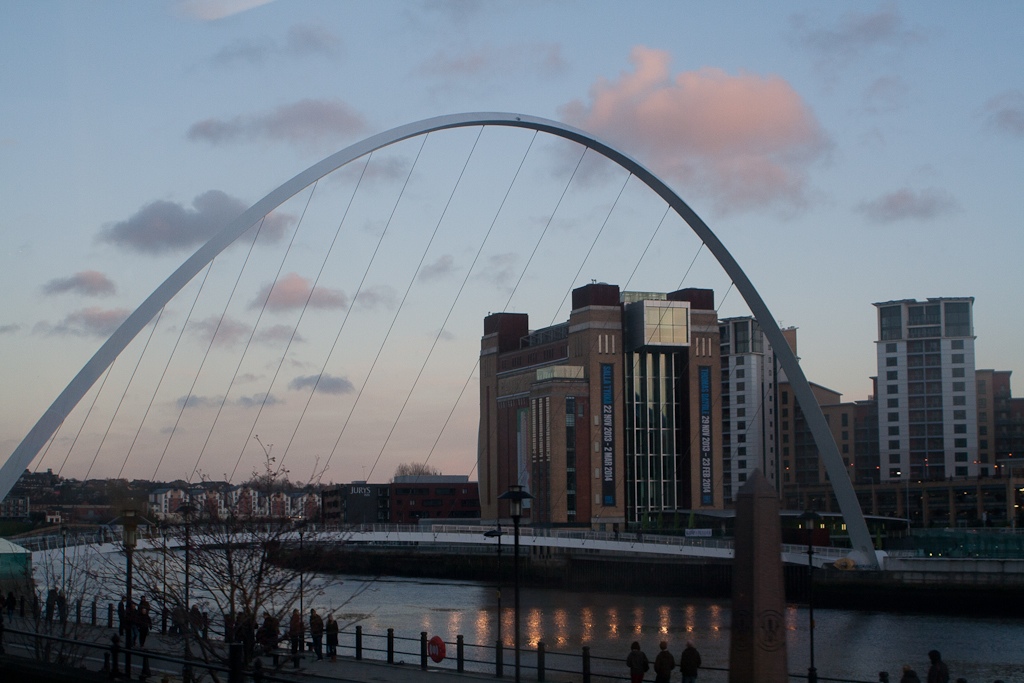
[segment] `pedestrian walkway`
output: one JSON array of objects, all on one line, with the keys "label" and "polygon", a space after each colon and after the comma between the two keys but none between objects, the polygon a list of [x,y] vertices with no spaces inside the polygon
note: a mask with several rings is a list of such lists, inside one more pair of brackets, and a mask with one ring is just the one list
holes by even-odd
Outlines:
[{"label": "pedestrian walkway", "polygon": [[[335,663],[328,659],[316,660],[310,651],[300,653],[298,669],[294,667],[291,654],[283,650],[279,655],[279,666],[274,668],[271,656],[260,656],[265,681],[339,681],[343,683],[434,683],[453,681],[471,682],[514,680],[514,671],[510,662],[505,664],[503,679],[481,671],[457,672],[455,659],[446,659],[440,665],[430,661],[427,669],[421,668],[418,655],[396,654],[396,663],[390,664],[384,659],[356,659],[352,656],[339,655]],[[111,637],[117,633],[117,628],[68,623],[63,629],[59,622],[47,623],[41,619],[37,628],[36,619],[16,616],[5,620],[6,631],[4,642],[7,656],[33,660],[41,649],[35,633],[51,639],[53,653],[75,647],[84,655],[83,660],[74,666],[97,672],[103,671],[105,653],[109,653]],[[184,652],[184,639],[177,635],[161,635],[158,631],[148,636],[145,649],[132,649],[132,679],[139,679],[145,655],[150,655],[151,681],[181,682],[181,663]],[[580,680],[579,676],[549,673],[544,679],[553,683],[567,683]],[[193,668],[198,672],[202,667],[197,644],[192,643]],[[535,671],[522,669],[521,678],[526,681],[537,680]],[[221,641],[206,641],[226,655],[227,645]],[[123,669],[124,649],[119,660]],[[161,656],[175,659],[171,661],[160,660]],[[88,643],[94,647],[81,648]]]}]

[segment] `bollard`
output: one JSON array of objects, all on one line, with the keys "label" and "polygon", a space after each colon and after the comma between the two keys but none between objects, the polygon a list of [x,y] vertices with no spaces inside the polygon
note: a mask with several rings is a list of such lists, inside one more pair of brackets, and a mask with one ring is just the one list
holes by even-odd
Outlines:
[{"label": "bollard", "polygon": [[150,668],[148,652],[143,653],[143,660],[142,667],[139,679],[141,681],[146,681],[152,673]]},{"label": "bollard", "polygon": [[543,683],[545,680],[545,653],[546,651],[544,641],[539,641],[537,648],[537,679],[539,683]]},{"label": "bollard", "polygon": [[167,630],[168,610],[166,605],[164,605],[161,612],[161,635],[167,635]]},{"label": "bollard", "polygon": [[421,632],[420,637],[420,666],[421,670],[427,670],[427,632]]},{"label": "bollard", "polygon": [[387,628],[387,660],[388,664],[394,664],[394,628]]},{"label": "bollard", "polygon": [[244,679],[243,656],[243,647],[241,643],[231,643],[229,646],[229,664],[228,683],[243,683]]},{"label": "bollard", "polygon": [[76,602],[76,624],[80,625],[82,622],[82,598],[79,598]]},{"label": "bollard", "polygon": [[355,658],[357,661],[362,659],[362,628],[361,624],[356,626],[355,643]]},{"label": "bollard", "polygon": [[114,618],[114,607],[113,603],[108,603],[107,618],[107,628],[113,628]]},{"label": "bollard", "polygon": [[110,672],[110,653],[105,651],[104,656],[104,662],[102,672],[106,673]]},{"label": "bollard", "polygon": [[20,596],[20,601],[19,616],[24,618],[25,614],[25,600],[24,596]]},{"label": "bollard", "polygon": [[91,604],[91,625],[95,626],[97,622],[97,602],[95,598],[94,598]]},{"label": "bollard", "polygon": [[457,635],[457,670],[460,674],[464,672],[464,635]]},{"label": "bollard", "polygon": [[502,641],[496,641],[495,654],[495,660],[496,670],[495,675],[498,679],[503,677],[503,648]]},{"label": "bollard", "polygon": [[582,649],[582,670],[583,676],[582,683],[590,683],[591,679],[591,670],[590,647],[585,645]]}]

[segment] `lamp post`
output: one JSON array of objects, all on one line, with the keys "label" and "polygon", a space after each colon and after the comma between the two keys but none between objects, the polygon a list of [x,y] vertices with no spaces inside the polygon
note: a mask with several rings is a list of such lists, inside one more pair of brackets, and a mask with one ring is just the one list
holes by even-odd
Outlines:
[{"label": "lamp post", "polygon": [[809,619],[809,650],[810,660],[807,679],[809,683],[817,683],[817,675],[814,658],[814,635],[813,572],[814,568],[813,561],[813,530],[820,518],[820,514],[809,508],[799,518],[804,521],[807,532],[808,574],[808,597]]},{"label": "lamp post", "polygon": [[520,683],[520,609],[519,574],[519,538],[520,534],[519,527],[522,514],[523,501],[533,497],[520,485],[511,485],[506,493],[499,496],[499,500],[507,500],[509,505],[509,514],[513,521],[514,531],[514,639],[515,661],[515,683]]},{"label": "lamp post", "polygon": [[[305,520],[298,522],[299,548],[299,572],[300,606],[299,611],[301,620],[305,620],[304,603],[304,575],[302,561],[303,563],[304,546]],[[304,651],[305,638],[302,635],[299,640],[299,650]],[[304,629],[299,630],[304,632]]]},{"label": "lamp post", "polygon": [[497,528],[488,531],[484,533],[485,537],[492,538],[497,538],[497,566],[498,570],[497,595],[497,641],[499,645],[503,643],[502,634],[502,614],[501,599],[502,577],[502,564],[501,560],[502,552],[502,543],[501,541],[503,533],[499,522]]},{"label": "lamp post", "polygon": [[68,527],[62,524],[60,529],[62,537],[62,576],[61,589],[66,599],[67,594],[66,577],[66,551],[67,545]]},{"label": "lamp post", "polygon": [[[126,588],[127,608],[131,609],[133,598],[132,592],[133,576],[133,555],[137,542],[137,535],[138,519],[135,510],[124,510],[122,517],[123,535],[123,544],[126,556]],[[133,637],[129,634],[126,640],[125,657],[125,675],[130,678],[131,666],[131,652],[133,645]],[[128,629],[132,626],[129,622]]]},{"label": "lamp post", "polygon": [[184,603],[184,623],[178,625],[182,628],[183,644],[183,657],[185,661],[182,675],[184,683],[189,683],[191,680],[189,634],[190,626],[189,602],[190,598],[190,559],[191,547],[190,526],[191,516],[195,509],[189,501],[178,508],[177,512],[182,516],[184,524],[185,540],[184,589],[183,593]]}]

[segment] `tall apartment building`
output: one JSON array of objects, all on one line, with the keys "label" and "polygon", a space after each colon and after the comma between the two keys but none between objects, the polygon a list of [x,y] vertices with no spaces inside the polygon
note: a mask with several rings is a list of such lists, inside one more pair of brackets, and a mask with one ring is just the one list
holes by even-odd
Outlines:
[{"label": "tall apartment building", "polygon": [[[727,504],[734,502],[739,489],[754,469],[760,469],[771,484],[778,490],[781,480],[779,459],[777,411],[780,371],[770,345],[753,316],[720,319],[719,328],[721,363],[721,413],[723,436],[723,479],[724,497]],[[787,328],[782,331],[795,352],[795,328]]]},{"label": "tall apartment building", "polygon": [[925,301],[905,300],[875,303],[878,312],[877,367],[880,472],[882,481],[902,479],[926,480],[991,474],[993,463],[980,463],[979,450],[977,392],[975,365],[975,338],[973,332],[973,297],[930,298]]},{"label": "tall apartment building", "polygon": [[576,524],[604,530],[693,508],[721,508],[721,427],[717,415],[720,367],[717,317],[711,290],[689,289],[668,294],[623,292],[615,285],[594,283],[574,290],[569,321],[530,332],[526,314],[500,313],[486,316],[481,344],[479,471],[482,517],[491,518],[508,515],[498,498],[512,484],[524,485],[533,497],[523,515],[534,524]]}]

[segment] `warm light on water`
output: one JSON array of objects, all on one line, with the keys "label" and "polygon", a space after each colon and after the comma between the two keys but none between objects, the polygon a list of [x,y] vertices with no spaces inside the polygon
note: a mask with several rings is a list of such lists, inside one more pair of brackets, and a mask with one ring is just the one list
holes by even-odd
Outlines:
[{"label": "warm light on water", "polygon": [[[870,682],[878,680],[878,671],[887,670],[895,682],[904,663],[912,664],[922,677],[927,671],[927,652],[933,648],[941,650],[954,678],[962,676],[969,681],[1024,680],[1024,619],[954,617],[937,615],[904,615],[815,608],[815,661],[820,677]],[[521,592],[522,644],[531,649],[543,640],[551,661],[560,653],[580,654],[583,646],[589,646],[595,661],[593,670],[617,672],[632,640],[638,640],[651,658],[657,652],[659,640],[665,639],[677,657],[688,639],[695,642],[707,666],[724,668],[728,666],[730,613],[728,601],[601,594],[525,588]],[[417,639],[421,630],[453,644],[460,633],[468,645],[493,645],[497,638],[497,597],[492,585],[452,581],[345,577],[345,584],[330,580],[318,602],[333,611],[345,629],[360,623],[365,634],[382,634],[393,627],[397,638]],[[785,613],[789,668],[793,674],[805,674],[808,663],[808,613],[803,607],[789,606]],[[506,668],[511,664],[514,637],[513,590],[507,586],[502,592],[502,639],[506,648]],[[709,671],[703,681],[725,681],[725,673]],[[357,591],[365,581],[373,584],[369,590]]]}]

